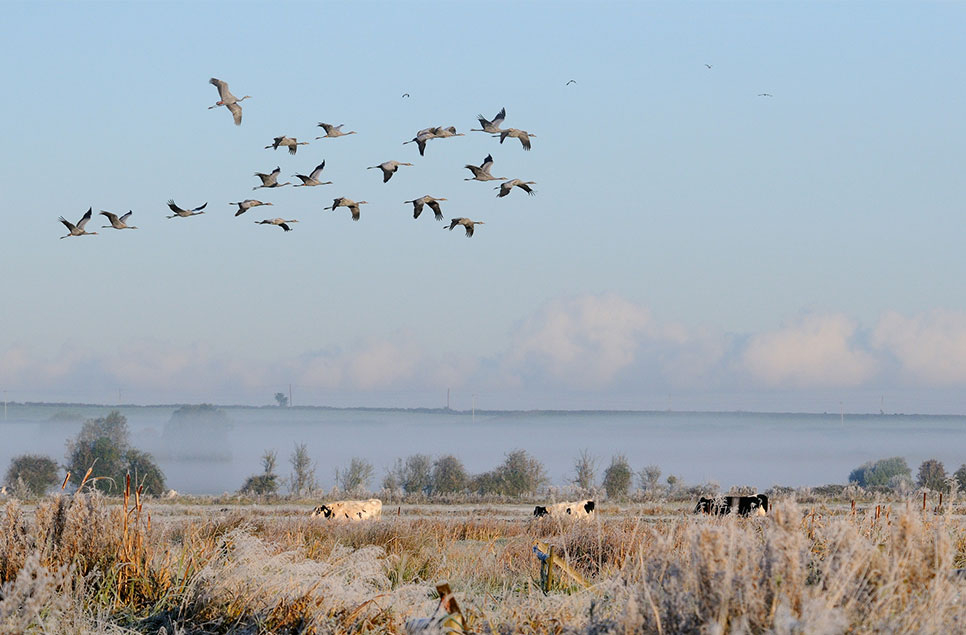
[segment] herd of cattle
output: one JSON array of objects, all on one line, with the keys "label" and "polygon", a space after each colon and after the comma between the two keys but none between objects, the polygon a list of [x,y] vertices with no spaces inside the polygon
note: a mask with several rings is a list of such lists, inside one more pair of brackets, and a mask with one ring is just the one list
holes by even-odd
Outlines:
[{"label": "herd of cattle", "polygon": [[[742,516],[757,515],[764,516],[768,510],[768,497],[762,493],[754,496],[726,496],[714,498],[700,498],[694,509],[694,513],[702,513],[716,515],[725,515],[733,512]],[[382,503],[378,498],[362,501],[339,501],[318,505],[312,512],[313,517],[320,516],[327,519],[357,521],[381,517]],[[533,512],[533,517],[565,518],[586,519],[594,516],[596,505],[594,500],[585,500],[536,506]]]}]

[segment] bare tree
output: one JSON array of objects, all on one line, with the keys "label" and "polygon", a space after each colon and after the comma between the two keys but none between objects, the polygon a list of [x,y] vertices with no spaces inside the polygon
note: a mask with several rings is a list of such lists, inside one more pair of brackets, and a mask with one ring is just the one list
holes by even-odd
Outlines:
[{"label": "bare tree", "polygon": [[589,449],[583,449],[575,461],[575,473],[574,484],[582,490],[592,490],[596,484],[596,470],[598,459],[589,453]]},{"label": "bare tree", "polygon": [[368,488],[371,481],[374,475],[374,469],[371,463],[359,457],[353,457],[348,466],[342,469],[336,469],[335,478],[337,485],[345,492],[357,492]]},{"label": "bare tree", "polygon": [[291,493],[296,496],[300,496],[313,490],[316,489],[315,471],[308,453],[307,446],[304,444],[296,444],[295,448],[290,458],[290,464],[292,465],[293,471],[289,484],[289,488]]}]

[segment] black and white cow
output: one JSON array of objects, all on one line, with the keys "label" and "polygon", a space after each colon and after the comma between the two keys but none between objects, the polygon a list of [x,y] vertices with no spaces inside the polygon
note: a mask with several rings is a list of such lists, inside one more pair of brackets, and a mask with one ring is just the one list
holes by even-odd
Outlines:
[{"label": "black and white cow", "polygon": [[559,503],[545,506],[536,506],[533,513],[534,517],[544,517],[542,516],[557,517],[568,516],[576,518],[589,518],[593,515],[595,508],[595,502],[592,500],[584,500],[580,501]]},{"label": "black and white cow", "polygon": [[700,498],[694,509],[694,513],[700,513],[724,515],[734,512],[742,516],[757,515],[764,516],[768,510],[768,497],[762,493],[754,496],[727,496],[716,498]]}]

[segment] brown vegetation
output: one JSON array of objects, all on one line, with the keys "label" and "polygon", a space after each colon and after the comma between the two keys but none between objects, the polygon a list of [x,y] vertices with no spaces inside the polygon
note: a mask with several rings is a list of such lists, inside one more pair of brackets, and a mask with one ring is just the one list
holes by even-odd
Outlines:
[{"label": "brown vegetation", "polygon": [[[853,513],[847,505],[802,507],[792,502],[776,502],[768,518],[698,517],[681,505],[650,503],[647,508],[602,506],[594,522],[579,523],[504,517],[468,507],[463,515],[388,515],[381,520],[353,524],[322,522],[304,514],[204,507],[201,515],[166,519],[163,504],[151,511],[128,486],[125,498],[113,501],[95,493],[42,500],[32,513],[13,500],[0,511],[0,632],[113,632],[121,626],[139,631],[253,633],[404,632],[405,620],[434,613],[434,585],[448,580],[473,632],[586,633],[621,632],[953,632],[966,620],[961,594],[966,583],[953,570],[966,564],[966,524],[952,504],[942,514],[913,503],[861,507]],[[531,549],[538,539],[551,545],[592,585],[586,590],[561,579],[547,595],[539,588],[539,564]]]}]

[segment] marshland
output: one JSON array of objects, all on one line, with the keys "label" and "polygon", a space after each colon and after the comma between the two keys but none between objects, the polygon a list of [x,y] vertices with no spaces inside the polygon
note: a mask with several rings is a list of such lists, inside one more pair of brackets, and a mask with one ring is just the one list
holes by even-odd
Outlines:
[{"label": "marshland", "polygon": [[[94,491],[5,503],[0,520],[0,574],[4,583],[0,611],[0,632],[90,633],[405,633],[408,619],[438,616],[435,584],[448,581],[461,606],[467,631],[483,633],[722,633],[953,632],[966,620],[962,597],[966,580],[955,570],[966,565],[966,505],[931,495],[926,500],[873,495],[853,487],[842,499],[791,492],[774,501],[767,517],[694,515],[691,502],[664,497],[646,502],[603,502],[592,521],[533,520],[530,505],[480,502],[456,505],[421,502],[387,505],[381,519],[355,523],[331,522],[309,517],[311,500],[256,502],[224,499],[146,500],[129,488],[121,497],[106,497]],[[537,540],[550,545],[589,583],[586,588],[565,576],[545,591],[533,547]]]}]

